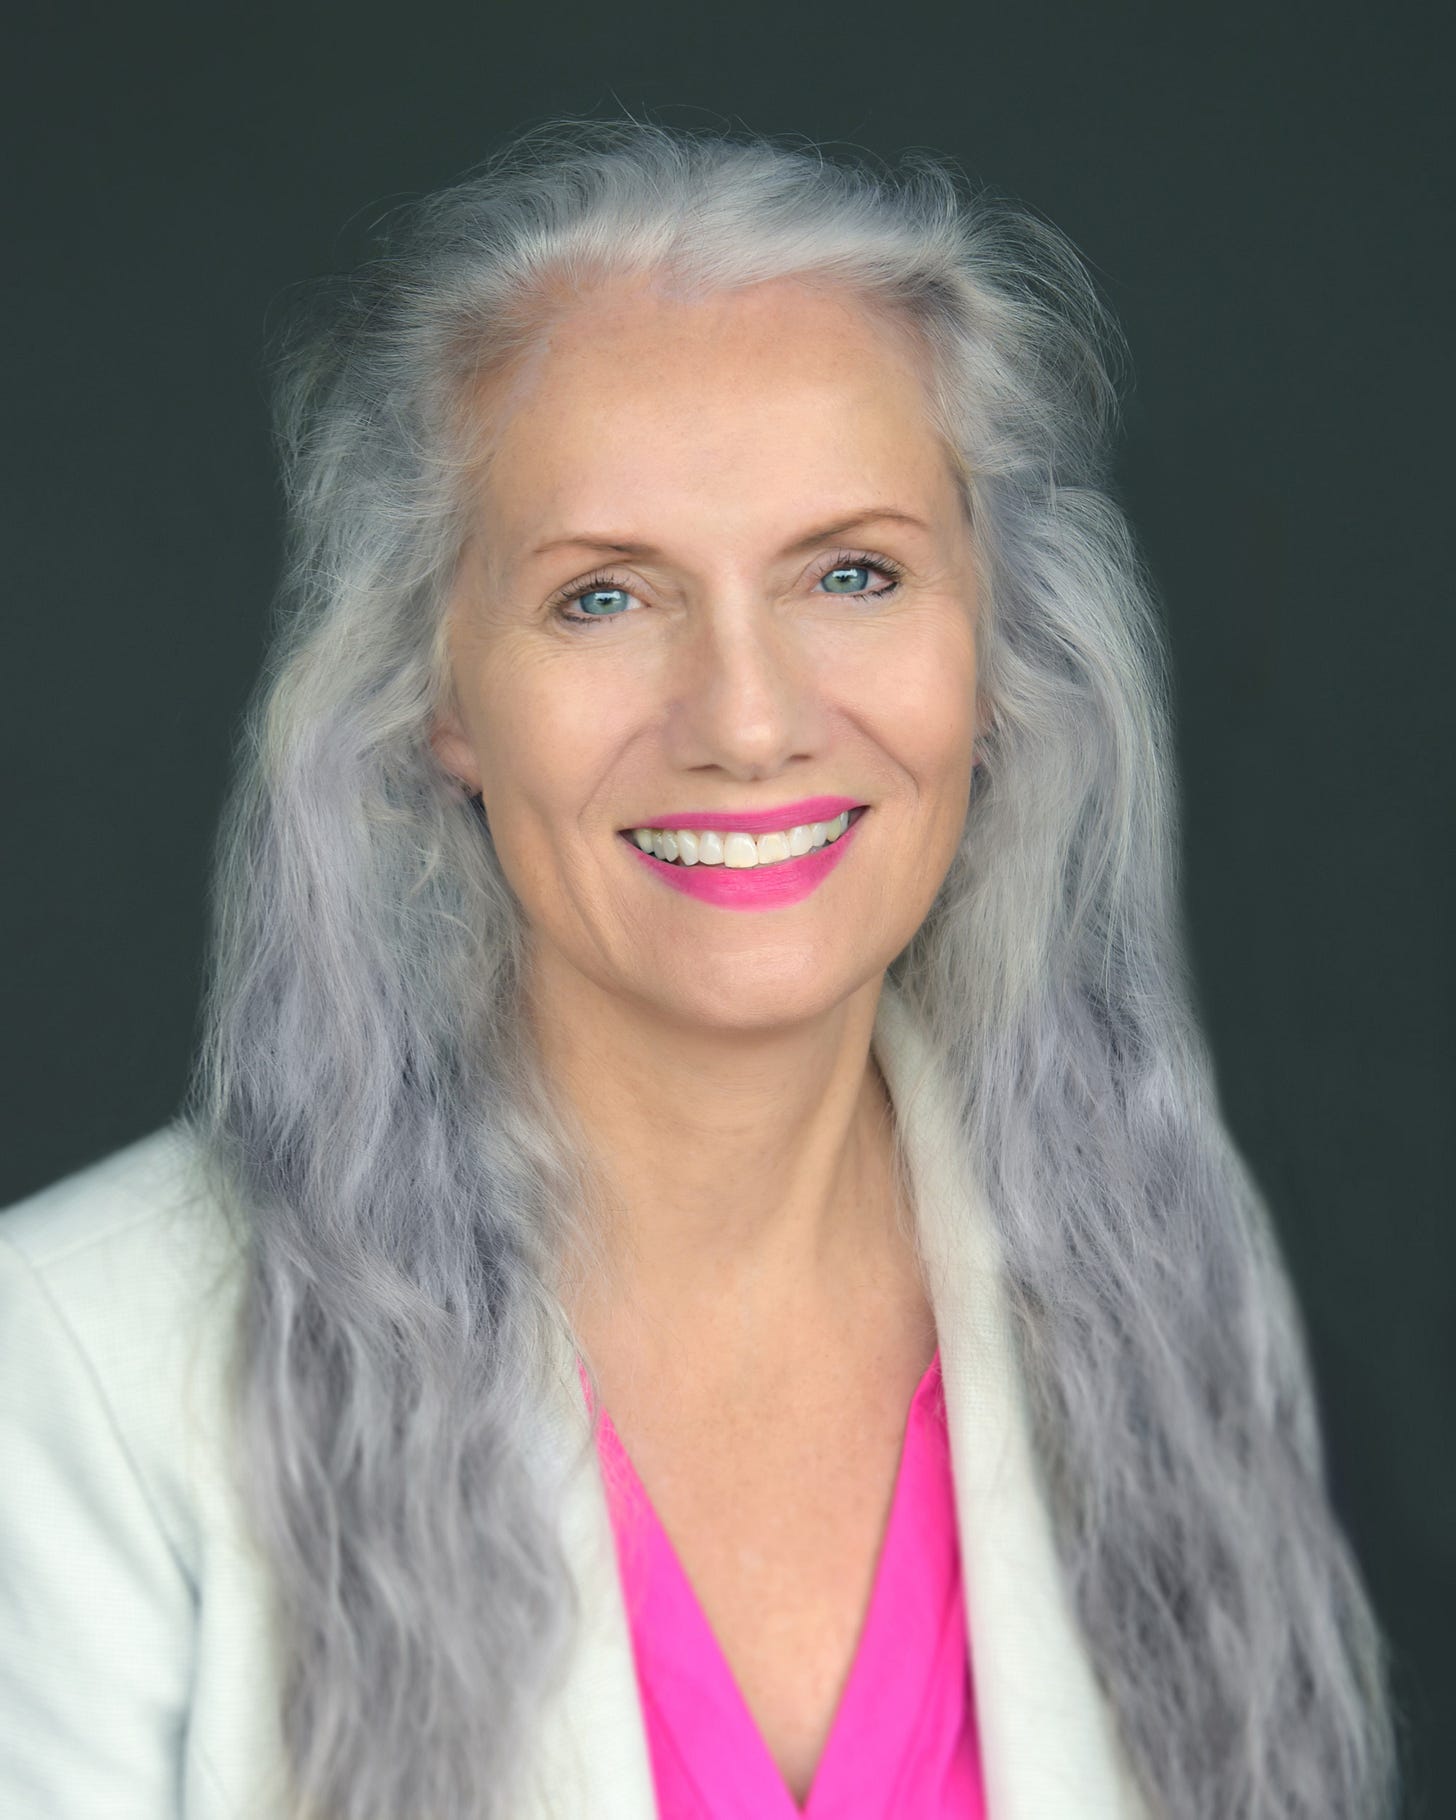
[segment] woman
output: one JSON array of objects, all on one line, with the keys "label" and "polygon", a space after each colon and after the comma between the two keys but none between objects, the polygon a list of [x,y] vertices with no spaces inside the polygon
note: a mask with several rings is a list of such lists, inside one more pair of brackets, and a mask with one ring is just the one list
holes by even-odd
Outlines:
[{"label": "woman", "polygon": [[923,159],[895,175],[781,147],[623,123],[551,123],[411,214],[399,239],[290,350],[280,398],[294,540],[275,647],[248,722],[218,856],[206,1042],[183,1119],[7,1213],[2,1343],[20,1489],[4,1504],[6,1737],[0,1783],[8,1815],[645,1816],[1369,1816],[1392,1811],[1395,1758],[1382,1638],[1328,1500],[1305,1346],[1266,1212],[1222,1121],[1178,929],[1173,774],[1161,640],[1129,530],[1105,489],[1116,334],[1066,241]]}]

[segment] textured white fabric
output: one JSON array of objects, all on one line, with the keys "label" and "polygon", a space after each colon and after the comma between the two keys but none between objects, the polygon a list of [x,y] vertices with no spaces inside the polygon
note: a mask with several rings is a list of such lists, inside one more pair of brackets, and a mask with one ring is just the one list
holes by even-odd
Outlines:
[{"label": "textured white fabric", "polygon": [[[223,1444],[225,1351],[242,1276],[218,1211],[198,1190],[181,1135],[166,1127],[0,1212],[0,1814],[11,1820],[275,1820],[286,1814],[265,1567],[244,1538]],[[1063,1587],[1030,1448],[1024,1401],[999,1294],[993,1229],[959,1159],[935,1061],[900,995],[886,983],[873,1040],[907,1143],[941,1350],[981,1742],[990,1820],[1141,1820],[1143,1813]],[[655,1820],[652,1782],[610,1524],[574,1367],[565,1351],[546,1446],[560,1462],[572,1461],[565,1534],[587,1621],[568,1682],[544,1720],[531,1759],[535,1782],[519,1820]]]}]

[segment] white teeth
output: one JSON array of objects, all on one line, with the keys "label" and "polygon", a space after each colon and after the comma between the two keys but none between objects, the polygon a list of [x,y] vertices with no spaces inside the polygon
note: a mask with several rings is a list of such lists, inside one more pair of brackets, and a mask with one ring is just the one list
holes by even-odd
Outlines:
[{"label": "white teeth", "polygon": [[641,850],[669,863],[715,865],[744,869],[797,857],[838,839],[848,827],[850,812],[846,811],[827,822],[816,822],[755,837],[746,833],[638,828],[630,831],[631,837]]}]

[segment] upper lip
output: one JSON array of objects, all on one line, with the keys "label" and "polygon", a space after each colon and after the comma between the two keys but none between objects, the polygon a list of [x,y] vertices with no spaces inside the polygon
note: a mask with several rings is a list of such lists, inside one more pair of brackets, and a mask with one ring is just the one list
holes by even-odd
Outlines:
[{"label": "upper lip", "polygon": [[845,811],[866,806],[861,799],[836,795],[809,797],[777,808],[736,811],[686,811],[633,822],[628,828],[643,828],[730,831],[758,834],[782,831],[819,821],[827,821]]}]

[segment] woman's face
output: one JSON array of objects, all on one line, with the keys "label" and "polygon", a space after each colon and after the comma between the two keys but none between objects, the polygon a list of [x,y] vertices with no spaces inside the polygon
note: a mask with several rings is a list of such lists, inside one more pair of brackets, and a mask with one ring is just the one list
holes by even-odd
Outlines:
[{"label": "woman's face", "polygon": [[[977,591],[970,526],[907,339],[842,297],[785,280],[689,303],[624,280],[576,305],[527,365],[482,399],[493,443],[450,601],[448,632],[454,702],[432,733],[441,762],[483,797],[498,858],[531,926],[536,961],[572,989],[630,999],[672,1021],[746,1028],[813,1016],[880,975],[920,926],[952,860],[965,817],[974,761]],[[819,797],[868,806],[839,840],[801,857],[802,835],[766,845],[751,816],[783,830],[830,816]],[[712,841],[679,844],[677,865],[646,853],[627,831],[647,826],[701,833],[716,816],[726,864]]]}]

